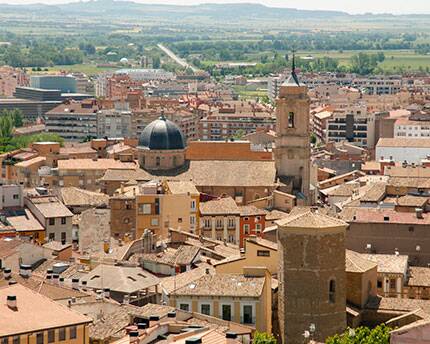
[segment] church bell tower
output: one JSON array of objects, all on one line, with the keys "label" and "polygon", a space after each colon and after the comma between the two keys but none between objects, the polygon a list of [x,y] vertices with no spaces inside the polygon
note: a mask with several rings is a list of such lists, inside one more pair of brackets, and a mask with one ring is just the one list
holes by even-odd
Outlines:
[{"label": "church bell tower", "polygon": [[295,68],[295,58],[293,55],[293,62],[291,75],[280,87],[279,96],[277,100],[277,125],[276,130],[277,136],[276,141],[275,156],[277,175],[281,182],[291,188],[287,191],[297,196],[298,204],[310,205],[311,201],[310,196],[310,128],[309,123],[310,101],[307,87],[299,81]]}]

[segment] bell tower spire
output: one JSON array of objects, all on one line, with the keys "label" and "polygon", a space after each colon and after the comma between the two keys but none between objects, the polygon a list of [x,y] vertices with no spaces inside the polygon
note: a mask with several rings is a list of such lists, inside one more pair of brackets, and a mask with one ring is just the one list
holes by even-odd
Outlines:
[{"label": "bell tower spire", "polygon": [[277,108],[276,112],[277,120],[277,133],[275,155],[276,168],[278,177],[287,187],[286,191],[296,195],[298,204],[308,205],[312,203],[310,199],[310,133],[309,122],[310,100],[307,87],[299,81],[296,70],[295,51],[293,53],[291,76],[280,86],[279,98],[277,100]]}]

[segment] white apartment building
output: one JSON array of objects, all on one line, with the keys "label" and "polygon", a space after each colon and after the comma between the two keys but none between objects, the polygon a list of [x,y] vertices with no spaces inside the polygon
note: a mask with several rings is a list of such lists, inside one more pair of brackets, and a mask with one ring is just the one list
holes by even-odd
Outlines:
[{"label": "white apartment building", "polygon": [[171,72],[166,71],[162,69],[121,69],[117,71],[116,70],[115,74],[127,74],[131,79],[136,80],[143,80],[147,81],[152,80],[171,80],[175,79],[175,74]]},{"label": "white apartment building", "polygon": [[399,138],[380,138],[376,146],[375,155],[376,161],[388,159],[395,162],[405,162],[409,164],[415,164],[419,165],[422,164],[423,160],[427,160],[430,155],[430,138]]},{"label": "white apartment building", "polygon": [[430,121],[423,121],[413,120],[406,118],[397,119],[394,125],[394,138],[430,138]]},{"label": "white apartment building", "polygon": [[4,208],[15,207],[23,207],[24,203],[23,196],[23,186],[21,185],[15,185],[11,184],[13,185],[0,185],[0,210]]}]

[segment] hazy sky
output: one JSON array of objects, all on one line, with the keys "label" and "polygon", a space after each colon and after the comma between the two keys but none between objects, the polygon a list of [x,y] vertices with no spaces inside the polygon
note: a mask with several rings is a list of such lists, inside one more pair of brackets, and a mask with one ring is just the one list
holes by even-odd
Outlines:
[{"label": "hazy sky", "polygon": [[[352,13],[362,13],[366,12],[383,13],[430,13],[430,0],[338,0],[302,0],[298,1],[284,0],[134,0],[135,2],[148,3],[179,4],[188,5],[186,4],[211,3],[222,3],[231,2],[235,3],[242,2],[256,2],[265,4],[269,6],[284,7],[307,9],[340,10]],[[0,3],[12,3],[17,4],[38,3],[55,4],[68,2],[77,0],[0,0]]]}]

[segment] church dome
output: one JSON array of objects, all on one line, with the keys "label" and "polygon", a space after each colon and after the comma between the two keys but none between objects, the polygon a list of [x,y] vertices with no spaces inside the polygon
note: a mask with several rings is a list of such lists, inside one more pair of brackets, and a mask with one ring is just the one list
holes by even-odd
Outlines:
[{"label": "church dome", "polygon": [[152,122],[145,127],[139,139],[138,147],[142,147],[147,148],[151,150],[176,150],[185,148],[185,143],[183,135],[181,131],[177,125],[168,119],[167,120],[163,114],[160,118]]}]

